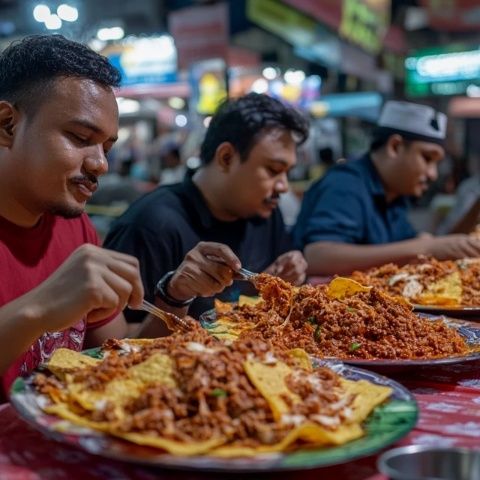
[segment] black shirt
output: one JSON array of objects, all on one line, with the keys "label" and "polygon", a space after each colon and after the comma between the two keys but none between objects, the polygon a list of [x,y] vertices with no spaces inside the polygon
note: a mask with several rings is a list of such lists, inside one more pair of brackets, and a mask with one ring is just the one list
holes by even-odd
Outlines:
[{"label": "black shirt", "polygon": [[[189,177],[183,183],[160,187],[144,196],[132,204],[125,213],[114,222],[104,242],[104,247],[130,254],[138,258],[145,292],[145,298],[152,302],[154,298],[154,288],[159,279],[167,272],[176,269],[181,263],[187,253],[201,241],[219,242],[229,246],[239,258],[244,268],[260,273],[280,255],[292,249],[290,238],[286,232],[280,211],[275,210],[267,220],[259,217],[228,222],[217,220],[211,213],[202,194]],[[252,294],[256,292],[248,282],[236,281],[216,297],[224,301],[236,301],[240,294]],[[206,310],[213,308],[213,297],[196,299],[189,308],[189,314],[196,317]],[[140,312],[134,312],[127,309],[125,313],[128,321],[140,321],[144,314]]]}]

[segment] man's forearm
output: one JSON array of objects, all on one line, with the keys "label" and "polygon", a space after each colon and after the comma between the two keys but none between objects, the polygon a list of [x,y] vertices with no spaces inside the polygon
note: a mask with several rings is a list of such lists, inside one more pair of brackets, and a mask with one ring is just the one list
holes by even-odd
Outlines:
[{"label": "man's forearm", "polygon": [[404,241],[378,245],[360,245],[332,242],[318,242],[310,244],[305,247],[304,254],[308,264],[308,275],[329,275],[338,274],[343,275],[348,274],[355,270],[362,270],[392,262],[400,264],[404,264],[413,259],[419,254],[425,253],[422,248],[422,243],[420,239],[413,239]]},{"label": "man's forearm", "polygon": [[44,333],[40,327],[41,322],[39,322],[34,308],[25,303],[22,299],[18,299],[7,304],[0,309],[0,377],[4,374],[9,366],[24,352]]}]

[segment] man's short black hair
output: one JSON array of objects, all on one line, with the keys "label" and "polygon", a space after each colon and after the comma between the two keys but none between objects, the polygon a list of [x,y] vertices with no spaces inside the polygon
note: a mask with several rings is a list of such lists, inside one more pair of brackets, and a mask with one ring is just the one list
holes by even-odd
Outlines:
[{"label": "man's short black hair", "polygon": [[370,143],[370,152],[374,152],[379,150],[384,147],[387,143],[391,135],[377,135],[375,133]]},{"label": "man's short black hair", "polygon": [[58,77],[75,77],[89,79],[105,87],[115,87],[119,85],[121,77],[120,72],[109,63],[107,59],[83,44],[66,39],[63,35],[34,35],[26,37],[19,41],[14,42],[0,54],[0,100],[5,100],[32,113],[36,110],[43,99],[47,90]]},{"label": "man's short black hair", "polygon": [[239,154],[242,161],[246,160],[251,150],[264,131],[273,128],[281,128],[292,132],[298,145],[302,144],[307,139],[309,130],[308,120],[294,108],[286,105],[275,99],[263,94],[251,93],[237,99],[227,99],[218,109],[212,118],[200,150],[200,158],[204,165],[211,162],[219,145],[224,142],[230,142]]}]

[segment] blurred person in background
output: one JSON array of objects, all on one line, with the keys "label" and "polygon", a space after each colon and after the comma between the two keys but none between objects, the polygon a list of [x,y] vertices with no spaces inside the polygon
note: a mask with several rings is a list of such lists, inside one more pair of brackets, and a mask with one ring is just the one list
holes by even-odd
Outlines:
[{"label": "blurred person in background", "polygon": [[178,183],[183,181],[187,169],[181,158],[180,150],[180,146],[176,143],[172,141],[167,141],[161,148],[159,153],[160,157],[160,185],[168,185]]},{"label": "blurred person in background", "polygon": [[143,194],[135,179],[130,176],[131,167],[133,162],[130,158],[120,161],[116,171],[106,175],[94,193],[89,204],[106,206],[115,205],[123,205],[127,206]]},{"label": "blurred person in background", "polygon": [[[120,74],[106,59],[87,47],[58,35],[29,36],[9,46],[0,56],[0,273],[0,397],[18,375],[27,373],[47,361],[56,349],[62,347],[78,350],[99,345],[108,338],[126,336],[128,328],[121,311],[128,305],[139,307],[144,293],[137,260],[129,255],[100,248],[96,232],[84,211],[86,203],[97,189],[99,177],[107,172],[106,155],[117,139],[118,125],[118,110],[113,88],[119,84]],[[156,336],[165,332],[166,328],[157,318],[147,318],[137,332],[143,336]],[[222,269],[224,285],[231,283],[231,269],[237,266],[235,257],[227,253],[222,259],[228,266],[214,264],[212,272]],[[222,249],[212,249],[212,254],[222,256]]]},{"label": "blurred person in background", "polygon": [[279,201],[279,208],[282,214],[287,231],[291,231],[295,223],[301,208],[301,201],[297,195],[291,190],[289,190],[281,195]]},{"label": "blurred person in background", "polygon": [[114,167],[116,171],[110,172],[103,177],[92,197],[89,201],[88,212],[91,220],[100,238],[104,238],[112,221],[119,213],[123,211],[135,200],[143,194],[142,187],[137,180],[133,179],[130,175],[132,160],[128,158],[114,163]]},{"label": "blurred person in background", "polygon": [[[282,216],[278,208],[280,195],[288,190],[287,172],[296,164],[297,148],[308,137],[308,122],[297,111],[268,96],[252,93],[238,99],[226,101],[212,118],[201,147],[202,167],[191,177],[187,176],[182,184],[161,187],[138,200],[113,225],[105,241],[107,247],[137,256],[139,262],[147,299],[152,300],[156,295],[173,305],[190,305],[189,314],[196,316],[213,307],[214,296],[220,292],[214,277],[203,282],[212,289],[208,296],[189,280],[193,273],[183,259],[199,256],[213,258],[204,251],[210,245],[222,245],[237,256],[243,266],[253,271],[272,273],[295,284],[301,284],[305,279],[306,264],[301,253],[292,249],[291,239],[286,232]],[[248,282],[237,282],[217,296],[224,301],[236,301],[241,293],[250,294],[256,292]],[[139,317],[132,311],[128,318],[135,322]],[[154,290],[154,282],[161,277],[159,284]]]},{"label": "blurred person in background", "polygon": [[428,234],[418,235],[407,218],[409,196],[420,197],[438,176],[437,165],[445,156],[444,145],[447,119],[445,115],[428,106],[406,102],[388,101],[382,111],[369,152],[358,160],[334,167],[306,193],[294,232],[294,238],[297,248],[303,249],[308,265],[308,274],[316,275],[348,274],[354,270],[365,269],[391,262],[402,264],[412,260],[419,254],[433,256],[439,259],[450,259],[478,256],[480,252],[480,240],[466,235],[454,235],[435,237]]}]

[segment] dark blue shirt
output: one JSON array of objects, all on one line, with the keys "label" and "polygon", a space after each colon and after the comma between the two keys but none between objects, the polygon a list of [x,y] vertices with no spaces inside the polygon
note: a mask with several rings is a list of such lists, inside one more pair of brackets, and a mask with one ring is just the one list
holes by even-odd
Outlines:
[{"label": "dark blue shirt", "polygon": [[296,247],[302,249],[308,244],[320,241],[328,241],[355,244],[380,244],[400,241],[415,237],[416,233],[407,218],[408,202],[407,197],[400,197],[387,204],[385,192],[381,179],[369,155],[367,154],[357,160],[331,168],[324,177],[310,187],[305,195],[300,213],[293,234]]}]

